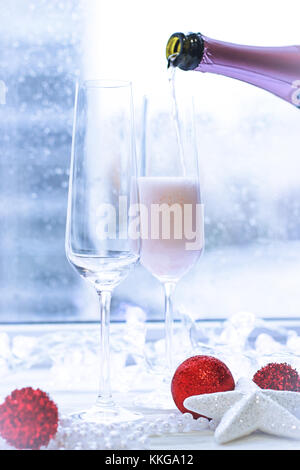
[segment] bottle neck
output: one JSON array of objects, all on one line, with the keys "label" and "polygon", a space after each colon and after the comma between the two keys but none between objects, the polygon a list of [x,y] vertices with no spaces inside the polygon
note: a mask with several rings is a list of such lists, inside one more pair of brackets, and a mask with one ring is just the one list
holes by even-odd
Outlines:
[{"label": "bottle neck", "polygon": [[223,75],[243,81],[268,91],[299,107],[300,107],[300,46],[272,47],[262,47],[238,45],[209,38],[199,33],[192,33],[185,35],[181,33],[175,33],[169,39],[166,51],[169,64],[184,70],[192,70]]},{"label": "bottle neck", "polygon": [[198,66],[202,59],[204,50],[204,43],[202,35],[199,33],[190,33],[186,35],[182,33],[174,33],[169,39],[167,44],[166,51],[166,55],[168,62],[168,66],[178,67],[183,70],[194,70]]}]

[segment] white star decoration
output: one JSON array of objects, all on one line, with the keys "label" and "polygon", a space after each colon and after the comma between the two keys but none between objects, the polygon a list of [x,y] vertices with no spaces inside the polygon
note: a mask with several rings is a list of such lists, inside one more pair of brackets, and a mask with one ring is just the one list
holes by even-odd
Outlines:
[{"label": "white star decoration", "polygon": [[300,392],[269,390],[259,388],[255,383],[246,379],[242,378],[237,383],[235,390],[231,391],[191,396],[184,401],[185,408],[189,410],[214,419],[219,422],[215,432],[215,439],[220,445],[228,442],[248,435],[257,430],[270,434],[300,439],[300,421],[293,413],[300,408]]}]

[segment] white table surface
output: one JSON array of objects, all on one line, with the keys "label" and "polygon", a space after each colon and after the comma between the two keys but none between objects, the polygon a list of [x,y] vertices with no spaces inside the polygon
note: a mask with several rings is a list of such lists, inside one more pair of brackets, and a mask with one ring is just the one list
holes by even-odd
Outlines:
[{"label": "white table surface", "polygon": [[[160,435],[150,438],[150,448],[153,450],[300,450],[300,441],[272,436],[257,432],[245,438],[234,441],[225,445],[219,445],[215,442],[212,430],[206,430],[206,431]],[[47,388],[47,384],[48,380],[46,371],[30,371],[14,373],[1,380],[0,389],[0,396],[3,398],[9,394],[16,388],[21,388],[24,386],[38,386],[49,394],[56,403],[61,414],[66,414],[75,412],[87,408],[93,404],[95,399],[95,392],[61,391]],[[115,397],[119,404],[131,402],[137,397],[137,394],[129,394],[123,395],[117,394]],[[146,409],[146,415],[154,418],[162,416],[162,410]],[[175,410],[175,408],[167,411],[164,413],[169,413]]]},{"label": "white table surface", "polygon": [[[213,431],[207,430],[205,431],[194,431],[189,433],[158,435],[150,438],[150,446],[152,450],[300,450],[300,441],[272,436],[257,432],[245,438],[234,441],[225,445],[218,445],[214,439]],[[93,405],[96,398],[97,390],[91,390],[87,391],[72,389],[64,390],[56,386],[55,382],[52,375],[51,380],[49,369],[43,369],[35,368],[24,370],[20,368],[2,376],[0,380],[0,397],[1,401],[15,389],[30,386],[34,388],[38,387],[47,392],[57,405],[61,415],[75,412],[88,408]],[[115,398],[121,405],[131,403],[140,395],[145,397],[147,392],[132,392],[124,394],[115,394]],[[143,411],[149,416],[160,417],[165,413],[167,414],[176,410],[175,405],[173,409],[162,411],[149,408]],[[18,334],[22,333],[22,327],[16,328]],[[9,327],[7,331],[11,331],[15,327]],[[33,329],[38,333],[38,327]],[[141,412],[143,410],[134,408]]]}]

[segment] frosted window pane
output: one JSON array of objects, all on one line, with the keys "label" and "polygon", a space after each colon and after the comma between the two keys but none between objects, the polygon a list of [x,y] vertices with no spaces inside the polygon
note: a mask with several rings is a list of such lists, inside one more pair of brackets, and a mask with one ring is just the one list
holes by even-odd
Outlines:
[{"label": "frosted window pane", "polygon": [[0,321],[61,320],[78,316],[78,300],[75,294],[80,282],[68,265],[64,252],[64,233],[74,94],[74,82],[80,66],[79,56],[81,32],[81,19],[78,1],[34,1],[12,0],[8,2],[1,2],[0,59],[0,78],[6,87],[6,103],[0,104],[0,141],[1,153],[0,168],[0,215],[1,219],[0,242]]}]

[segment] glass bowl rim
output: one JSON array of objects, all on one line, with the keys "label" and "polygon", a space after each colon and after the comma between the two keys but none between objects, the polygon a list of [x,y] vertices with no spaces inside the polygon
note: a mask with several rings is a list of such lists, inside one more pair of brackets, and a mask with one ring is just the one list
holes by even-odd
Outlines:
[{"label": "glass bowl rim", "polygon": [[131,87],[132,83],[128,80],[114,79],[88,79],[78,83],[87,88],[114,88]]}]

